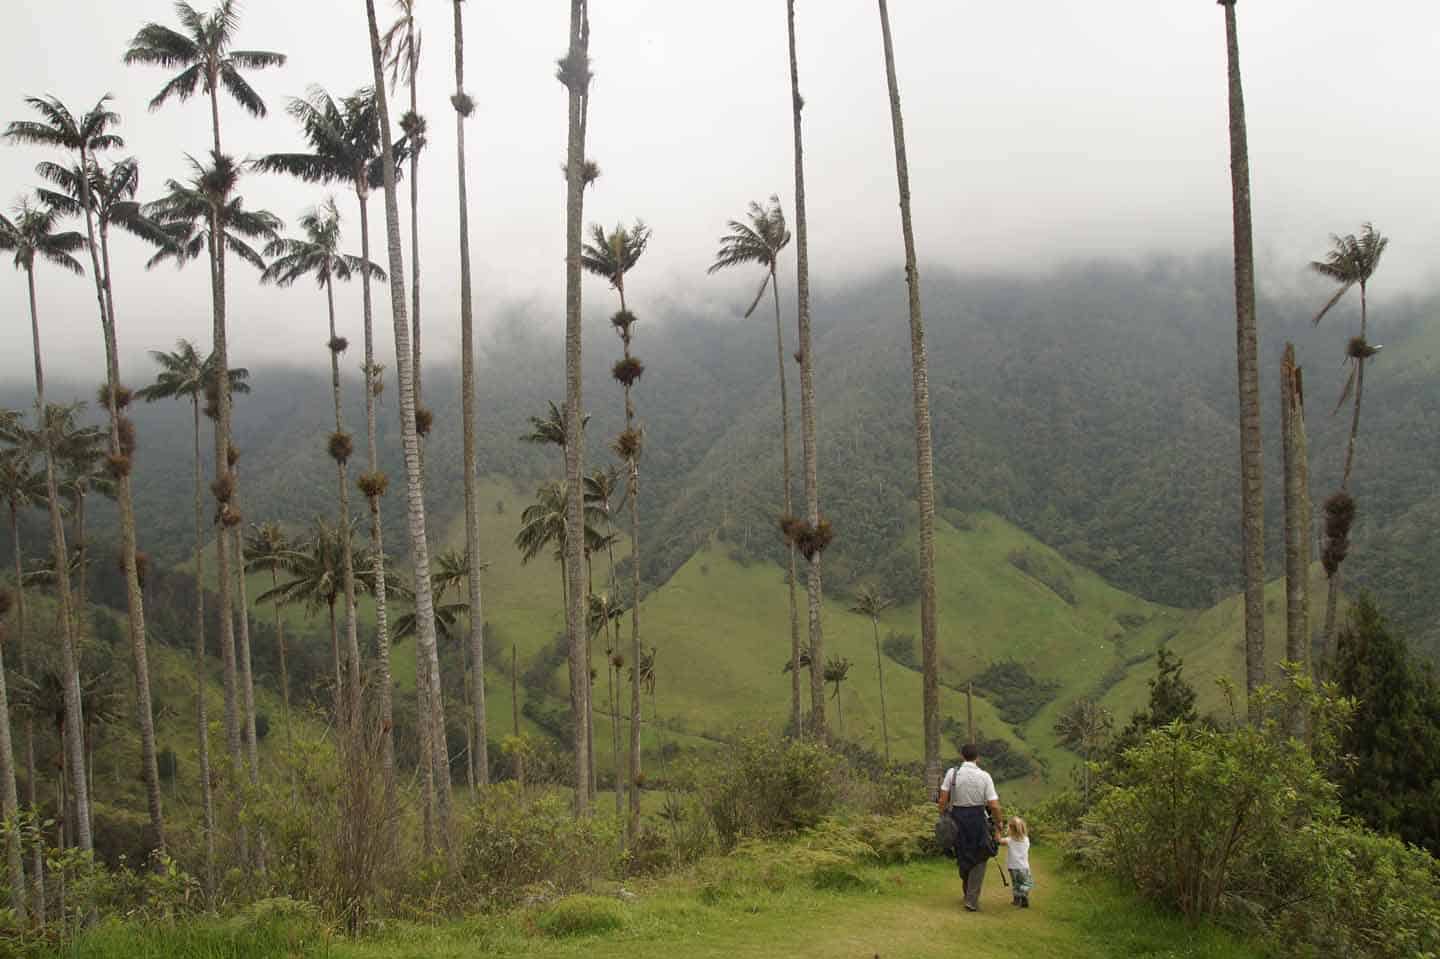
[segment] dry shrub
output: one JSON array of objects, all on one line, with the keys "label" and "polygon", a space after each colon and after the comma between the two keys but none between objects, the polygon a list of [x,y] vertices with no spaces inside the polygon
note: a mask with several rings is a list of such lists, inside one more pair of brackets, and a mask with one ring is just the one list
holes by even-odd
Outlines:
[{"label": "dry shrub", "polygon": [[645,368],[643,362],[634,357],[626,357],[616,362],[612,369],[612,377],[626,387],[630,387],[642,377]]},{"label": "dry shrub", "polygon": [[428,436],[432,428],[434,421],[434,416],[432,411],[426,407],[421,406],[416,408],[415,413],[415,426],[417,434],[422,437]]},{"label": "dry shrub", "polygon": [[119,449],[122,454],[128,457],[133,457],[137,447],[137,435],[135,426],[132,420],[124,416],[120,416],[116,423],[119,441]]},{"label": "dry shrub", "polygon": [[238,463],[241,455],[239,450],[232,442],[227,449],[227,464],[232,467]]},{"label": "dry shrub", "polygon": [[[116,410],[124,410],[130,406],[133,398],[133,392],[122,384],[117,384],[114,394]],[[96,399],[97,405],[109,410],[112,391],[108,383],[103,383],[97,388]]]},{"label": "dry shrub", "polygon": [[210,484],[211,491],[215,499],[222,504],[227,504],[232,500],[235,492],[235,481],[233,473],[228,472],[224,475],[219,477]]},{"label": "dry shrub", "polygon": [[340,336],[334,336],[329,339],[327,343],[328,349],[333,353],[338,355],[344,352],[348,349],[348,339]]},{"label": "dry shrub", "polygon": [[338,463],[342,464],[348,461],[353,452],[353,442],[351,437],[347,432],[337,431],[330,434],[327,444],[329,455]]},{"label": "dry shrub", "polygon": [[106,458],[106,470],[111,477],[117,480],[130,474],[132,466],[130,457],[118,454],[109,454]]},{"label": "dry shrub", "polygon": [[621,331],[622,335],[626,334],[637,320],[637,317],[631,312],[627,310],[621,310],[614,314],[611,319],[612,326]]},{"label": "dry shrub", "polygon": [[388,486],[388,478],[386,474],[380,471],[362,473],[357,480],[357,487],[369,498],[376,498],[384,495]]},{"label": "dry shrub", "polygon": [[627,461],[638,458],[642,447],[642,436],[640,431],[632,428],[624,431],[617,437],[613,445],[614,452],[621,458]]},{"label": "dry shrub", "polygon": [[827,519],[821,518],[817,524],[813,526],[806,521],[792,516],[783,516],[779,522],[782,533],[808,561],[812,561],[830,545],[834,537],[833,527]]}]

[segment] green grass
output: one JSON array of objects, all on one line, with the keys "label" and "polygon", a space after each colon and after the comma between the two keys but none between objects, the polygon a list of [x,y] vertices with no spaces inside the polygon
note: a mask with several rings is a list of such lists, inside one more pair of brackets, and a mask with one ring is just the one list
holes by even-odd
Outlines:
[{"label": "green grass", "polygon": [[436,925],[393,923],[358,941],[323,937],[292,923],[276,930],[264,925],[205,924],[178,927],[113,927],[88,936],[66,955],[81,959],[198,959],[215,956],[242,958],[279,955],[339,959],[466,959],[483,955],[604,959],[670,959],[677,954],[698,959],[827,955],[892,959],[987,959],[1144,956],[1173,959],[1259,959],[1261,951],[1218,930],[1191,926],[1101,881],[1057,869],[1054,851],[1037,848],[1033,857],[1038,882],[1029,911],[1014,909],[994,867],[988,875],[979,914],[961,912],[959,882],[949,861],[932,860],[901,866],[859,868],[860,882],[822,890],[804,881],[765,884],[758,875],[717,894],[714,886],[692,877],[632,885],[634,900],[582,896],[501,916],[483,916]]}]

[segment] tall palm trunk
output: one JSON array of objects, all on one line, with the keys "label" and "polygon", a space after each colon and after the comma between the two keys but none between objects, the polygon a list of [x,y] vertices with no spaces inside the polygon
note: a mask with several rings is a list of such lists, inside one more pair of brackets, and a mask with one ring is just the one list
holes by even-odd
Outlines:
[{"label": "tall palm trunk", "polygon": [[[804,491],[806,502],[806,519],[812,530],[818,529],[820,522],[818,489],[814,373],[811,339],[807,218],[805,202],[803,144],[801,115],[804,103],[799,91],[795,20],[795,0],[786,0],[792,101],[796,197],[797,287],[801,393],[801,419]],[[810,651],[811,726],[814,737],[821,741],[827,740],[823,662],[821,552],[816,551],[809,559],[807,587],[808,619],[808,636]]]},{"label": "tall palm trunk", "polygon": [[[1357,365],[1354,402],[1340,489],[1344,493],[1348,493],[1353,470],[1363,395],[1364,377],[1366,358],[1362,355],[1354,357]],[[1328,578],[1326,607],[1324,625],[1324,651],[1326,659],[1332,659],[1335,651],[1338,622],[1337,617],[1341,579],[1341,571],[1339,565]],[[1368,308],[1365,282],[1361,280],[1359,284],[1361,299],[1361,340],[1368,343],[1367,334]]]},{"label": "tall palm trunk", "polygon": [[583,537],[583,458],[581,313],[582,309],[581,258],[584,179],[586,102],[589,85],[589,32],[587,0],[570,0],[569,44],[563,74],[568,90],[568,121],[566,178],[566,367],[565,446],[566,481],[571,494],[567,500],[565,541],[563,555],[567,589],[566,618],[574,749],[574,811],[578,818],[590,813],[587,703],[589,678],[586,662],[586,632],[584,602]]},{"label": "tall palm trunk", "polygon": [[[782,430],[783,511],[786,517],[794,516],[789,413],[784,341],[776,264],[771,260],[770,277],[775,313],[777,354]],[[800,660],[801,646],[797,597],[797,561],[795,544],[791,540],[788,544],[788,597],[789,601],[791,653],[791,703],[790,726],[795,737],[802,736],[803,724]]]},{"label": "tall palm trunk", "polygon": [[[388,610],[380,494],[376,492],[368,495],[376,620],[376,645],[379,670],[380,715],[382,742],[382,766],[388,802],[394,795],[393,695],[390,662],[390,639],[388,629]],[[365,356],[365,400],[367,443],[367,468],[371,476],[379,476],[376,418],[376,390],[378,383],[374,356],[373,305],[369,270],[361,270]],[[362,260],[371,263],[368,209],[368,188],[364,182],[365,170],[357,172],[356,185],[361,221]],[[421,706],[429,704],[429,677],[417,674],[417,688]],[[425,717],[432,710],[422,710],[420,716]],[[427,799],[427,815],[430,804]]]},{"label": "tall palm trunk", "polygon": [[1245,588],[1245,647],[1247,699],[1255,716],[1254,690],[1265,683],[1263,474],[1253,247],[1247,137],[1235,13],[1235,0],[1220,0],[1225,12],[1227,48],[1235,287],[1237,319],[1237,356],[1240,426],[1240,452],[1243,561]]},{"label": "tall palm trunk", "polygon": [[[27,610],[23,580],[23,559],[19,535],[18,504],[14,499],[9,502],[10,529],[12,541],[15,583],[16,623],[15,641],[20,675],[29,678],[26,656],[28,638],[27,629]],[[30,814],[38,814],[37,784],[38,780],[35,761],[33,717],[27,709],[24,720],[24,729],[26,756],[26,803]],[[37,922],[43,924],[45,919],[44,872],[44,853],[40,843],[35,843],[32,852],[32,879],[35,889],[33,905]]]},{"label": "tall palm trunk", "polygon": [[[409,156],[410,166],[409,185],[411,249],[412,307],[412,357],[415,399],[417,406],[423,406],[422,378],[420,261],[418,240],[419,232],[418,203],[419,199],[418,180],[418,163],[421,150],[417,141]],[[417,124],[420,119],[418,108],[417,85],[418,61],[415,48],[412,43],[409,58],[409,81],[408,86],[410,115]],[[460,64],[457,58],[457,79],[460,71]],[[462,42],[457,31],[457,43]],[[458,23],[458,9],[456,15]]]},{"label": "tall palm trunk", "polygon": [[196,645],[195,650],[195,670],[199,775],[202,797],[205,851],[205,893],[207,903],[213,903],[215,892],[215,832],[216,824],[210,763],[208,713],[206,701],[206,657],[204,579],[204,519],[200,433],[200,413],[198,396],[192,396],[192,407],[194,438],[195,614]]},{"label": "tall palm trunk", "polygon": [[[406,315],[404,267],[402,259],[393,147],[373,0],[366,1],[376,99],[383,146],[383,167],[391,300],[397,359],[397,374],[415,588],[415,614],[419,668],[429,671],[432,725],[431,762],[436,779],[435,818],[441,846],[451,856],[450,827],[450,783],[434,613],[422,480],[420,466],[410,336]],[[389,701],[388,640],[382,635],[382,707]]]},{"label": "tall palm trunk", "polygon": [[1282,449],[1284,480],[1286,597],[1286,660],[1308,668],[1310,659],[1309,598],[1310,536],[1310,511],[1307,457],[1301,372],[1296,365],[1293,344],[1286,342],[1281,366]]},{"label": "tall palm trunk", "polygon": [[[605,605],[605,618],[607,634],[610,638],[612,656],[607,659],[607,672],[613,675],[609,692],[612,727],[613,765],[615,780],[615,796],[617,820],[623,818],[625,793],[620,778],[622,773],[620,735],[620,694],[612,685],[619,681],[620,666],[615,662],[614,655],[620,654],[621,647],[620,626],[618,618],[612,622],[610,615],[610,601],[608,597]],[[603,503],[607,534],[606,540],[609,580],[608,596],[613,598],[617,587],[612,516],[608,494]],[[623,831],[620,838],[622,851],[625,845],[626,836]]]},{"label": "tall palm trunk", "polygon": [[[627,478],[627,496],[629,509],[632,582],[631,629],[631,699],[629,753],[629,813],[627,823],[627,837],[633,843],[638,836],[640,824],[642,775],[641,750],[642,717],[641,712],[641,671],[640,616],[641,596],[638,498],[639,490],[638,449],[634,449],[626,456]],[[631,380],[627,379],[623,384],[626,432],[631,435],[637,434]],[[631,327],[627,324],[622,330],[623,358],[628,363],[631,359]],[[616,279],[622,315],[628,315],[624,289],[623,271]]]},{"label": "tall palm trunk", "polygon": [[[465,110],[462,0],[453,0],[454,28],[455,96],[457,151],[457,180],[460,226],[460,285],[463,453],[468,601],[470,606],[469,643],[472,672],[471,702],[475,732],[474,762],[477,767],[476,781],[481,785],[488,784],[488,734],[485,699],[483,635],[484,623],[482,599],[478,493],[477,489],[476,408],[474,381],[472,281],[468,215],[467,170],[465,151]],[[420,341],[418,259],[415,286],[415,361],[418,378]],[[413,203],[416,178],[412,159],[412,242],[413,238]],[[414,86],[411,82],[412,112],[414,108]]]},{"label": "tall palm trunk", "polygon": [[[144,603],[136,558],[137,540],[130,463],[126,463],[117,470],[117,496],[121,533],[121,558],[126,587],[129,635],[131,645],[133,677],[136,689],[136,710],[140,728],[143,779],[145,783],[147,807],[156,850],[163,854],[166,850],[161,791],[149,675]],[[112,277],[108,247],[108,227],[102,222],[99,233],[103,272],[96,271],[101,283],[102,329],[106,354],[107,386],[107,407],[110,424],[110,452],[117,464],[128,457],[121,445],[120,424],[121,417],[117,330]],[[90,192],[88,176],[81,176],[82,202],[87,212],[87,230],[90,226]]]},{"label": "tall palm trunk", "polygon": [[[890,763],[890,750],[888,732],[888,717],[885,693],[883,660],[878,630],[878,619],[872,616],[872,626],[877,665],[877,674],[882,715],[882,735],[886,765]],[[931,780],[927,771],[927,784]]]},{"label": "tall palm trunk", "polygon": [[893,46],[886,0],[878,0],[890,104],[906,265],[911,348],[917,482],[920,526],[919,549],[922,649],[922,706],[924,734],[925,784],[938,784],[941,770],[940,745],[939,664],[935,576],[934,523],[935,508],[932,435],[928,383],[928,366],[912,220],[908,162]]},{"label": "tall palm trunk", "polygon": [[[20,810],[17,790],[5,666],[3,655],[3,643],[0,643],[0,813],[7,823],[15,824]],[[20,833],[14,828],[7,830],[6,851],[12,908],[16,919],[23,923],[26,917],[26,887]]]},{"label": "tall palm trunk", "polygon": [[73,787],[76,811],[75,820],[78,845],[85,852],[93,850],[83,747],[83,717],[67,546],[52,453],[52,440],[44,412],[46,408],[43,368],[33,266],[26,270],[30,306],[37,408],[39,412],[51,536],[52,558],[56,572],[60,610],[62,667],[64,674],[65,729],[68,733],[63,749],[67,779]]},{"label": "tall palm trunk", "polygon": [[[234,549],[236,584],[236,612],[239,625],[238,662],[242,735],[249,781],[256,786],[259,780],[258,742],[256,730],[254,686],[249,624],[250,616],[248,601],[244,537],[237,528],[231,538]],[[235,509],[240,510],[238,464],[231,468],[236,480]]]},{"label": "tall palm trunk", "polygon": [[[284,625],[278,598],[274,605],[274,617],[282,685],[282,706],[288,746],[293,746],[293,731],[291,726],[290,688],[288,678],[287,646],[284,633]],[[278,588],[278,570],[272,563],[271,567],[272,579],[272,588]]]},{"label": "tall palm trunk", "polygon": [[[348,671],[348,687],[344,717],[353,732],[360,721],[361,679],[351,527],[347,455],[336,458],[339,519],[342,550],[342,578],[345,607],[346,649],[350,659]],[[327,275],[325,283],[328,317],[329,349],[336,437],[344,434],[341,399],[341,386],[338,351],[333,348],[338,342],[332,280]]]}]

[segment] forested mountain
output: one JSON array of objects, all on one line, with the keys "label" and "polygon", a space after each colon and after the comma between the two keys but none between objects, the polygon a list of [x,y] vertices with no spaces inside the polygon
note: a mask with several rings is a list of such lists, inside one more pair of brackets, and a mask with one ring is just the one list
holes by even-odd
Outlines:
[{"label": "forested mountain", "polygon": [[[1128,592],[1173,606],[1206,607],[1240,586],[1232,298],[1227,262],[1156,259],[1140,264],[1094,263],[1040,275],[978,276],[925,272],[938,506],[947,518],[992,510]],[[645,587],[660,585],[715,532],[747,556],[780,560],[780,473],[772,340],[764,323],[703,317],[661,304],[646,307],[646,376],[636,395],[647,438],[641,476],[648,514]],[[903,602],[914,588],[914,550],[902,541],[913,518],[914,477],[904,287],[897,276],[816,291],[815,317],[822,509],[838,532],[826,561],[835,591],[873,578]],[[1440,652],[1440,596],[1424,586],[1440,577],[1440,556],[1424,534],[1440,525],[1440,387],[1440,299],[1390,297],[1380,287],[1371,293],[1372,340],[1386,346],[1372,366],[1354,488],[1359,508],[1345,586],[1369,588],[1422,647]],[[297,524],[330,510],[326,357],[318,319],[311,365],[252,366],[252,394],[236,399],[236,422],[246,521],[278,519]],[[1350,315],[1316,329],[1309,322],[1324,295],[1264,295],[1260,310],[1266,461],[1267,574],[1280,576],[1279,350],[1292,339],[1304,364],[1316,504],[1337,485],[1348,417],[1331,415],[1344,378],[1343,356]],[[562,396],[558,338],[534,331],[530,317],[516,312],[483,339],[479,390],[481,470],[528,486],[561,472],[556,451],[519,442],[528,419]],[[189,411],[171,404],[138,409],[137,506],[144,550],[177,562],[189,545]],[[461,509],[458,372],[432,350],[425,394],[436,415],[425,456],[435,528]],[[619,348],[598,311],[589,320],[586,361],[589,463],[609,462],[609,441],[622,428],[619,390],[607,374]],[[400,475],[392,380],[382,399],[380,448],[392,477]],[[362,421],[358,386],[347,387],[350,423]],[[94,386],[59,384],[56,396],[90,397]],[[27,403],[22,386],[11,382],[4,391],[6,406]],[[132,361],[125,378],[142,386],[151,371]],[[386,511],[401,544],[398,504]],[[358,359],[346,356],[350,373],[358,384]]]}]

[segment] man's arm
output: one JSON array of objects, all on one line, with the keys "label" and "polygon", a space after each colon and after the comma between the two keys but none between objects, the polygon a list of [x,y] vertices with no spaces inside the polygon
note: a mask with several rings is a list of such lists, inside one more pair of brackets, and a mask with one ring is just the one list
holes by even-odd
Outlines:
[{"label": "man's arm", "polygon": [[998,798],[987,801],[987,806],[992,818],[992,825],[997,838],[1001,833],[1001,826],[1004,820],[1000,804]]},{"label": "man's arm", "polygon": [[940,812],[944,813],[948,806],[950,795],[949,791],[942,789],[939,794],[937,805]]}]

